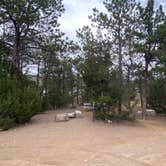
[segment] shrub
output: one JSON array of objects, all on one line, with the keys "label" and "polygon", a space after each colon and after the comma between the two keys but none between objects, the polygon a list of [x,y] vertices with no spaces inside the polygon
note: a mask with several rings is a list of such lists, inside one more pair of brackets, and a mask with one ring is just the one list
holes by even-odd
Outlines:
[{"label": "shrub", "polygon": [[0,91],[0,128],[2,128],[4,130],[9,129],[9,128],[18,124],[22,124],[27,122],[30,121],[33,116],[42,110],[42,105],[40,95],[38,91],[32,86],[25,86],[21,88],[20,89],[17,83],[16,85],[16,82],[12,80],[6,79],[6,81],[2,80],[1,82]]},{"label": "shrub", "polygon": [[158,79],[160,80],[153,80],[150,82],[148,94],[148,106],[153,109],[157,111],[158,113],[162,113],[166,114],[166,80],[162,79]]},{"label": "shrub", "polygon": [[101,104],[110,105],[111,98],[108,96],[102,96],[98,98],[97,103]]},{"label": "shrub", "polygon": [[110,100],[111,100],[109,96],[102,96],[98,98],[95,103],[95,106],[97,110],[103,110],[101,111],[108,110],[109,110],[110,106]]},{"label": "shrub", "polygon": [[[97,120],[105,120],[103,121],[108,120],[117,121],[126,120],[130,121],[133,120],[133,119],[130,114],[130,112],[126,112],[126,111],[119,112],[115,111],[117,107],[117,103],[119,95],[119,93],[120,92],[116,92],[116,90],[118,91],[118,89],[114,87],[116,86],[109,86],[111,87],[109,93],[110,91],[109,96],[102,96],[97,99],[95,103],[95,107],[96,113],[95,111],[95,116]],[[113,96],[115,95],[115,97],[113,100]],[[109,111],[112,110],[114,111]]]},{"label": "shrub", "polygon": [[48,97],[48,103],[49,107],[53,108],[60,107],[64,106],[71,102],[72,98],[67,94],[62,94],[62,92],[58,90],[54,91],[49,92]]},{"label": "shrub", "polygon": [[0,118],[0,128],[3,130],[7,130],[12,127],[15,126],[15,120],[8,117],[4,118]]},{"label": "shrub", "polygon": [[42,111],[41,109],[42,112],[49,109],[49,104],[48,97],[46,96],[42,96],[41,101],[41,105]]},{"label": "shrub", "polygon": [[111,111],[103,111],[97,110],[96,113],[96,119],[98,120],[102,120],[106,121],[104,120],[120,121],[125,120],[129,121],[133,121],[134,119],[131,117],[129,112],[121,112],[119,113]]}]

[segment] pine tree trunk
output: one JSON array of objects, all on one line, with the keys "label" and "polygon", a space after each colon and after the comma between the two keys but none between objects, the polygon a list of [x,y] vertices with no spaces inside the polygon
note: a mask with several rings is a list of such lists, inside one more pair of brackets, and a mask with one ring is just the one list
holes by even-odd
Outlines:
[{"label": "pine tree trunk", "polygon": [[74,89],[74,84],[73,77],[72,68],[70,71],[70,87],[72,102],[71,100],[72,104],[72,108],[74,105],[74,92],[72,91],[74,91],[73,87]]},{"label": "pine tree trunk", "polygon": [[[119,49],[118,47],[119,50],[118,55],[119,53],[118,57],[119,56],[118,64],[119,76],[119,81],[118,79],[119,83],[119,91],[122,87],[122,42],[120,34],[120,31],[119,33]],[[118,112],[121,112],[122,106],[122,94],[120,94],[118,104]]]},{"label": "pine tree trunk", "polygon": [[63,66],[62,71],[63,69],[62,74],[62,93],[64,96],[65,92],[65,70]]},{"label": "pine tree trunk", "polygon": [[36,85],[38,90],[39,86],[39,82],[40,72],[40,61],[39,59],[37,66],[37,81],[36,79],[37,83]]},{"label": "pine tree trunk", "polygon": [[79,105],[79,74],[77,74],[77,105]]},{"label": "pine tree trunk", "polygon": [[47,86],[48,82],[48,74],[47,70],[48,72],[46,59],[44,59],[44,70],[43,81],[42,86],[43,86],[42,90],[42,94],[44,91],[45,96],[48,97],[48,84]]},{"label": "pine tree trunk", "polygon": [[20,36],[19,27],[16,26],[15,29],[15,41],[12,52],[12,62],[11,75],[13,79],[17,79],[19,75],[20,65],[20,58],[19,54],[20,46]]},{"label": "pine tree trunk", "polygon": [[144,76],[141,88],[142,93],[141,96],[142,100],[141,98],[142,103],[141,101],[142,111],[142,118],[145,119],[146,117],[146,113],[147,99],[147,84],[148,70],[148,64],[149,63],[145,62],[146,64],[145,65]]},{"label": "pine tree trunk", "polygon": [[74,105],[74,100],[73,91],[73,87],[71,87],[71,91],[72,103],[72,108]]},{"label": "pine tree trunk", "polygon": [[128,108],[131,114],[132,111],[131,106],[130,94],[131,90],[131,85],[130,74],[131,70],[130,72],[130,68],[128,65],[127,78],[128,92],[129,97],[128,98]]}]

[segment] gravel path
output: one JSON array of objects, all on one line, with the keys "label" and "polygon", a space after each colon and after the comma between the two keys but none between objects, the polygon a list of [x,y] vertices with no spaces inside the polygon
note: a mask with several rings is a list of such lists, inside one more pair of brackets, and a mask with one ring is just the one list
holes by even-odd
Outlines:
[{"label": "gravel path", "polygon": [[[0,132],[0,166],[166,166],[166,118],[159,118],[143,121],[139,121],[134,124],[130,123],[116,124],[118,123],[106,124],[102,122],[92,122],[91,120],[90,113],[85,113],[84,118],[80,119],[72,119],[67,122],[55,122],[54,118],[57,111],[54,111],[35,116],[30,124],[13,129],[4,132]],[[65,110],[69,112],[73,110]]]}]

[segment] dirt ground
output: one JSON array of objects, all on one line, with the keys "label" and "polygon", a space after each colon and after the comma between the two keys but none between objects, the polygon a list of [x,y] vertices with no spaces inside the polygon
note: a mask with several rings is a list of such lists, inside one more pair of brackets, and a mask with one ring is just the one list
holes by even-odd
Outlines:
[{"label": "dirt ground", "polygon": [[39,115],[33,118],[31,123],[5,132],[0,132],[0,166],[166,166],[166,118],[162,117],[158,117],[144,121],[140,120],[134,124],[130,123],[120,123],[106,124],[102,122],[92,122],[91,119],[90,113],[85,113],[83,119],[73,119],[67,122],[55,122],[54,117],[57,112],[53,111]]}]

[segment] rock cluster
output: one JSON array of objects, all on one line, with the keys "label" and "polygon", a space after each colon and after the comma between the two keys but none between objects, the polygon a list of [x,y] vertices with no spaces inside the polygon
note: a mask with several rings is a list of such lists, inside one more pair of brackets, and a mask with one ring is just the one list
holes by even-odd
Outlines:
[{"label": "rock cluster", "polygon": [[55,120],[56,122],[60,122],[69,121],[70,118],[82,118],[83,116],[82,112],[78,110],[73,111],[75,112],[67,113],[62,113],[58,114],[55,116]]}]

